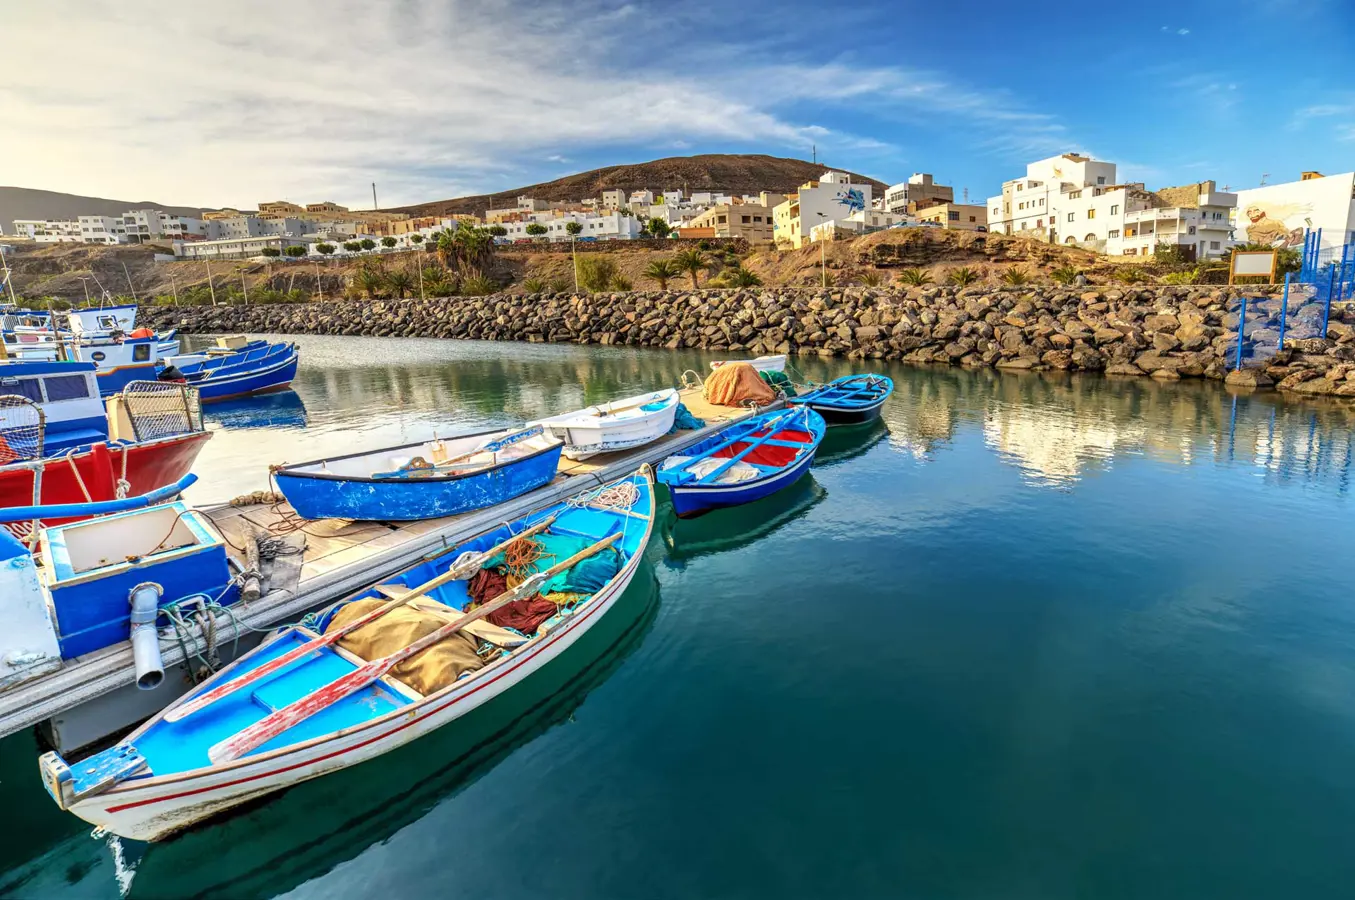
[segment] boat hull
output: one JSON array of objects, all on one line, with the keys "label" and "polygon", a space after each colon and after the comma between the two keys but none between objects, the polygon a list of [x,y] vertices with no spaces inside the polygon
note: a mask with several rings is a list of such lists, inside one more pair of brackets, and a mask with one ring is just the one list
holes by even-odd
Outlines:
[{"label": "boat hull", "polygon": [[538,424],[565,443],[563,454],[571,460],[583,460],[602,454],[635,448],[652,442],[664,436],[672,430],[680,402],[676,392],[671,389],[620,402],[625,403],[652,398],[649,402],[665,402],[664,407],[640,416],[624,417],[611,414],[590,418],[582,411],[529,423]]},{"label": "boat hull", "polygon": [[867,407],[845,409],[831,405],[812,403],[807,404],[811,409],[820,414],[828,425],[843,425],[858,424],[875,420],[880,416],[881,410],[887,398],[882,398],[877,402]]},{"label": "boat hull", "polygon": [[[117,499],[117,481],[125,476],[128,483],[126,496],[137,496],[176,482],[190,471],[199,453],[211,435],[207,432],[197,432],[135,444],[98,445],[52,459],[0,467],[0,508],[34,505],[34,484],[41,467],[39,504],[46,505],[79,503]],[[79,519],[68,518],[43,521],[47,526]]]},{"label": "boat hull", "polygon": [[501,503],[549,483],[557,474],[562,446],[557,443],[552,449],[507,462],[492,469],[452,478],[402,479],[352,479],[326,475],[289,474],[286,468],[275,473],[276,485],[298,514],[307,519],[340,518],[373,521],[399,521],[435,518],[463,513]]},{"label": "boat hull", "polygon": [[816,450],[812,447],[794,464],[768,477],[730,485],[711,485],[680,487],[669,486],[671,498],[677,515],[683,518],[690,518],[715,509],[731,507],[753,502],[771,495],[792,485],[810,470]]},{"label": "boat hull", "polygon": [[198,391],[202,403],[208,403],[285,389],[290,386],[296,375],[299,358],[294,350],[283,358],[271,362],[260,369],[208,377],[197,381],[189,381]]},{"label": "boat hull", "polygon": [[508,691],[559,656],[611,610],[633,579],[652,531],[652,514],[638,552],[632,554],[615,578],[597,594],[582,613],[566,621],[538,643],[495,663],[446,693],[434,694],[391,715],[346,729],[258,759],[244,758],[228,765],[171,776],[127,782],[107,792],[76,801],[68,810],[99,828],[126,838],[147,841],[158,841],[241,804],[325,774],[373,759],[450,723]]}]

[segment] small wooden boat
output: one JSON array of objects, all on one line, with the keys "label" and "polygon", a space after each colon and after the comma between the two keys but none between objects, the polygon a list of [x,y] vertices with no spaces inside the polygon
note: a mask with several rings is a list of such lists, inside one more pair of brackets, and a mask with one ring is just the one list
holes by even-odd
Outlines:
[{"label": "small wooden boat", "polygon": [[805,405],[819,413],[828,425],[857,424],[878,418],[882,406],[893,390],[893,381],[884,375],[866,374],[842,377],[791,399],[790,404]]},{"label": "small wooden boat", "polygon": [[539,427],[485,432],[273,468],[277,487],[300,516],[310,519],[337,518],[373,521],[400,521],[448,516],[501,503],[549,483],[557,473],[562,442]]},{"label": "small wooden boat", "polygon": [[791,485],[807,472],[826,430],[823,418],[809,407],[796,407],[761,414],[733,425],[664,461],[657,472],[657,478],[669,488],[677,514],[681,517],[690,517],[718,507],[736,506],[765,497]]},{"label": "small wooden boat", "polygon": [[299,351],[295,343],[270,343],[255,340],[238,352],[222,355],[214,355],[193,361],[174,362],[174,366],[184,381],[197,389],[204,403],[252,395],[286,388],[295,378],[299,360]]},{"label": "small wooden boat", "polygon": [[785,368],[787,357],[783,354],[780,355],[768,355],[760,356],[750,360],[726,360],[714,361],[710,364],[712,371],[730,362],[745,362],[751,365],[759,372],[783,372]]},{"label": "small wooden boat", "polygon": [[[652,530],[654,484],[647,466],[632,475],[498,527],[423,562],[322,612],[315,628],[292,626],[225,668],[112,747],[71,765],[52,751],[39,760],[43,781],[58,805],[103,830],[137,840],[158,840],[247,801],[379,756],[449,723],[518,685],[562,653],[611,610],[637,571]],[[491,568],[511,555],[519,567],[525,558],[535,568],[523,583],[496,596],[483,590]],[[557,605],[520,631],[491,623],[490,616],[526,601]],[[399,637],[379,621],[388,614],[416,624]],[[431,686],[411,672],[430,673],[423,663],[448,660]],[[545,570],[538,568],[557,557],[552,554],[569,545],[584,548]],[[466,577],[475,576],[483,603],[464,613],[472,594]],[[377,647],[380,640],[388,646],[363,657],[349,647]],[[544,602],[537,592],[561,590],[560,579],[573,594],[551,593]]]},{"label": "small wooden boat", "polygon": [[528,423],[541,426],[565,442],[564,455],[571,459],[580,460],[603,453],[632,448],[651,442],[668,433],[673,427],[679,401],[678,392],[670,388]]}]

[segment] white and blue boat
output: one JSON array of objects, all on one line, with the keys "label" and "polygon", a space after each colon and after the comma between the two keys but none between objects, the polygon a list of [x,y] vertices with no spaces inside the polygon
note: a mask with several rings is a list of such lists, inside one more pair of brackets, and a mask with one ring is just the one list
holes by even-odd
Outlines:
[{"label": "white and blue boat", "polygon": [[665,460],[657,471],[657,479],[669,488],[673,504],[679,517],[692,517],[716,508],[735,506],[761,499],[793,484],[809,470],[826,429],[823,417],[807,407],[796,407],[764,413],[735,424]]},{"label": "white and blue boat", "polygon": [[172,365],[185,382],[197,390],[201,399],[205,403],[286,389],[295,378],[299,361],[299,351],[295,343],[271,343],[257,339],[230,353],[217,355],[195,355],[175,357],[165,360],[166,368]]},{"label": "white and blue boat", "polygon": [[807,406],[820,414],[828,425],[856,424],[874,420],[879,416],[883,405],[893,391],[893,381],[886,376],[874,374],[862,374],[842,377],[791,399],[790,404]]},{"label": "white and blue boat", "polygon": [[366,521],[399,521],[444,517],[496,505],[549,483],[557,474],[563,442],[538,427],[471,434],[274,468],[275,485],[300,516],[309,519],[339,518]]},{"label": "white and blue boat", "polygon": [[[438,729],[509,692],[556,659],[613,610],[640,566],[653,526],[654,483],[649,468],[495,527],[321,611],[314,624],[288,627],[235,661],[110,748],[71,765],[54,751],[40,757],[42,781],[58,805],[101,829],[129,839],[159,840],[249,801],[380,756]],[[505,590],[500,579],[510,551],[523,582]],[[521,603],[546,608],[523,621]],[[519,625],[501,625],[505,610]]]},{"label": "white and blue boat", "polygon": [[600,454],[635,448],[651,442],[665,435],[673,428],[680,400],[677,390],[668,388],[528,423],[541,426],[565,442],[564,455],[572,460],[583,460]]}]

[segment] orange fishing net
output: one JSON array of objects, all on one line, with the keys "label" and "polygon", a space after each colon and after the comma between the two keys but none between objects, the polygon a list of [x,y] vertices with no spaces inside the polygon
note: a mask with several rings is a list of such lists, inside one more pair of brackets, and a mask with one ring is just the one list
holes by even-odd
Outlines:
[{"label": "orange fishing net", "polygon": [[706,400],[712,404],[726,406],[740,406],[750,399],[760,405],[765,405],[775,400],[776,394],[759,375],[754,367],[747,363],[728,362],[715,369],[705,382],[703,393]]}]

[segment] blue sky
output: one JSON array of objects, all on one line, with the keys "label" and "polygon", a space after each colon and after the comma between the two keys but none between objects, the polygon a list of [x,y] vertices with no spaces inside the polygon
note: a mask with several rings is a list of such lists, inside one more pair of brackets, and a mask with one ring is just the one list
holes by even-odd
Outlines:
[{"label": "blue sky", "polygon": [[[1035,159],[1072,149],[1119,163],[1121,177],[1157,187],[1211,178],[1236,188],[1297,178],[1303,168],[1334,172],[1355,169],[1355,8],[1353,0],[1216,0],[1118,4],[927,2],[829,4],[785,2],[483,2],[238,2],[158,8],[55,0],[13,7],[6,13],[6,79],[0,82],[7,136],[0,144],[0,183],[167,203],[246,206],[274,198],[370,205],[370,182],[377,181],[383,206],[501,190],[599,166],[701,152],[756,152],[808,158],[813,144],[825,162],[892,182],[924,170],[976,198],[986,198]],[[53,70],[82,73],[76,78],[51,78]]]}]

